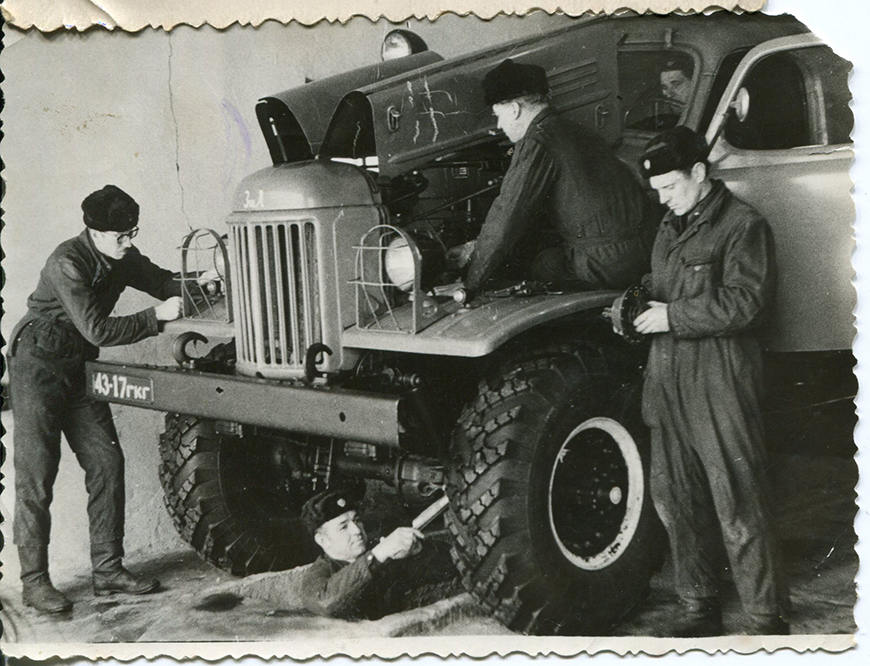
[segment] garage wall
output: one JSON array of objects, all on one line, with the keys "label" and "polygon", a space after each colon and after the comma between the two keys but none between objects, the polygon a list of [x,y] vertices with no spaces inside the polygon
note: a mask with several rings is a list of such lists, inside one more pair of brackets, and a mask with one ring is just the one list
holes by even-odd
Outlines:
[{"label": "garage wall", "polygon": [[[6,28],[0,65],[5,75],[2,154],[5,162],[2,243],[6,276],[2,330],[5,339],[25,310],[26,297],[35,287],[43,262],[58,243],[81,232],[80,201],[90,192],[112,182],[131,194],[141,204],[139,248],[158,263],[177,270],[179,244],[188,229],[209,226],[220,229],[236,184],[244,175],[271,163],[253,111],[258,98],[378,60],[381,38],[393,25],[357,18],[344,25],[323,24],[313,28],[269,22],[257,29],[237,27],[224,31],[178,27],[170,33],[150,29],[134,35],[100,30],[49,35]],[[134,553],[182,546],[164,510],[157,474],[157,438],[162,426],[162,414],[116,407],[116,421],[127,460],[128,506],[127,550]],[[411,22],[410,27],[446,58],[565,23],[566,19],[539,14],[524,18],[500,17],[488,22],[448,15],[435,22]],[[83,474],[66,447],[53,507],[52,568],[59,575],[87,572],[88,553]],[[104,351],[103,359],[149,362],[162,355],[171,341],[160,339]],[[152,303],[149,297],[133,293],[123,295],[118,312],[132,312]],[[8,489],[2,496],[3,513],[8,518],[14,499]],[[4,486],[11,489],[13,471],[6,464]],[[6,575],[17,577],[17,572],[6,556]],[[9,412],[3,412],[4,426],[12,426]],[[3,532],[12,534],[7,520]]]}]

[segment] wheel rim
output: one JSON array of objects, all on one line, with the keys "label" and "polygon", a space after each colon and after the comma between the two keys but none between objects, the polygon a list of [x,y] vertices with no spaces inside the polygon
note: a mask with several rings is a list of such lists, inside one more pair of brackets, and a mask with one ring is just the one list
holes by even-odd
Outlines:
[{"label": "wheel rim", "polygon": [[548,502],[550,528],[560,551],[571,564],[583,570],[599,570],[610,566],[623,554],[633,538],[639,522],[644,498],[644,482],[642,462],[633,437],[622,425],[613,419],[598,417],[583,422],[568,435],[555,458],[550,477]]}]

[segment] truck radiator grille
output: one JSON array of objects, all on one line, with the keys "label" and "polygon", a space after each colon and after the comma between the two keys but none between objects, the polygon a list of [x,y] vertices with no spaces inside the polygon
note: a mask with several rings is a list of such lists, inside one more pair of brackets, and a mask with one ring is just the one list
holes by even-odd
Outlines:
[{"label": "truck radiator grille", "polygon": [[236,258],[233,262],[233,281],[237,285],[238,301],[236,326],[238,363],[245,368],[263,371],[304,370],[305,350],[322,339],[317,253],[317,229],[311,221],[283,221],[231,225]]}]

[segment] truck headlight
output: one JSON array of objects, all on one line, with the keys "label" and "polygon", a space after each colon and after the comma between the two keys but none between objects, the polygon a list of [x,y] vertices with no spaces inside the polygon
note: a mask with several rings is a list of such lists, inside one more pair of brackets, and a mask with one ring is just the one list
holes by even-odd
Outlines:
[{"label": "truck headlight", "polygon": [[[397,236],[388,242],[384,255],[384,269],[388,280],[399,289],[406,292],[411,292],[414,286],[415,268],[420,271],[420,287],[423,291],[427,291],[433,287],[438,276],[443,269],[446,251],[441,241],[434,237],[418,234],[404,236]],[[415,254],[417,259],[415,263]]]},{"label": "truck headlight", "polygon": [[404,236],[398,236],[389,242],[384,258],[384,267],[389,280],[402,291],[409,292],[413,289],[415,272],[414,251]]},{"label": "truck headlight", "polygon": [[382,43],[381,56],[383,61],[395,59],[426,51],[428,50],[428,46],[424,40],[413,32],[403,29],[394,29],[387,34]]}]

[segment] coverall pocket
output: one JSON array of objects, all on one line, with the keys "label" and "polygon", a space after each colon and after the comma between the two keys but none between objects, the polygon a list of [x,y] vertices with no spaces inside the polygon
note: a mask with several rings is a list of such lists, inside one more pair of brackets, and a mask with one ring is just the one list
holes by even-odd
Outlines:
[{"label": "coverall pocket", "polygon": [[707,291],[713,287],[714,277],[716,272],[715,267],[715,258],[707,256],[708,257],[699,256],[701,257],[685,258],[683,261],[685,272],[685,279],[688,295],[693,296]]},{"label": "coverall pocket", "polygon": [[69,334],[52,329],[32,329],[32,340],[31,351],[34,356],[47,359],[70,358],[76,354],[76,344],[71,340]]}]

